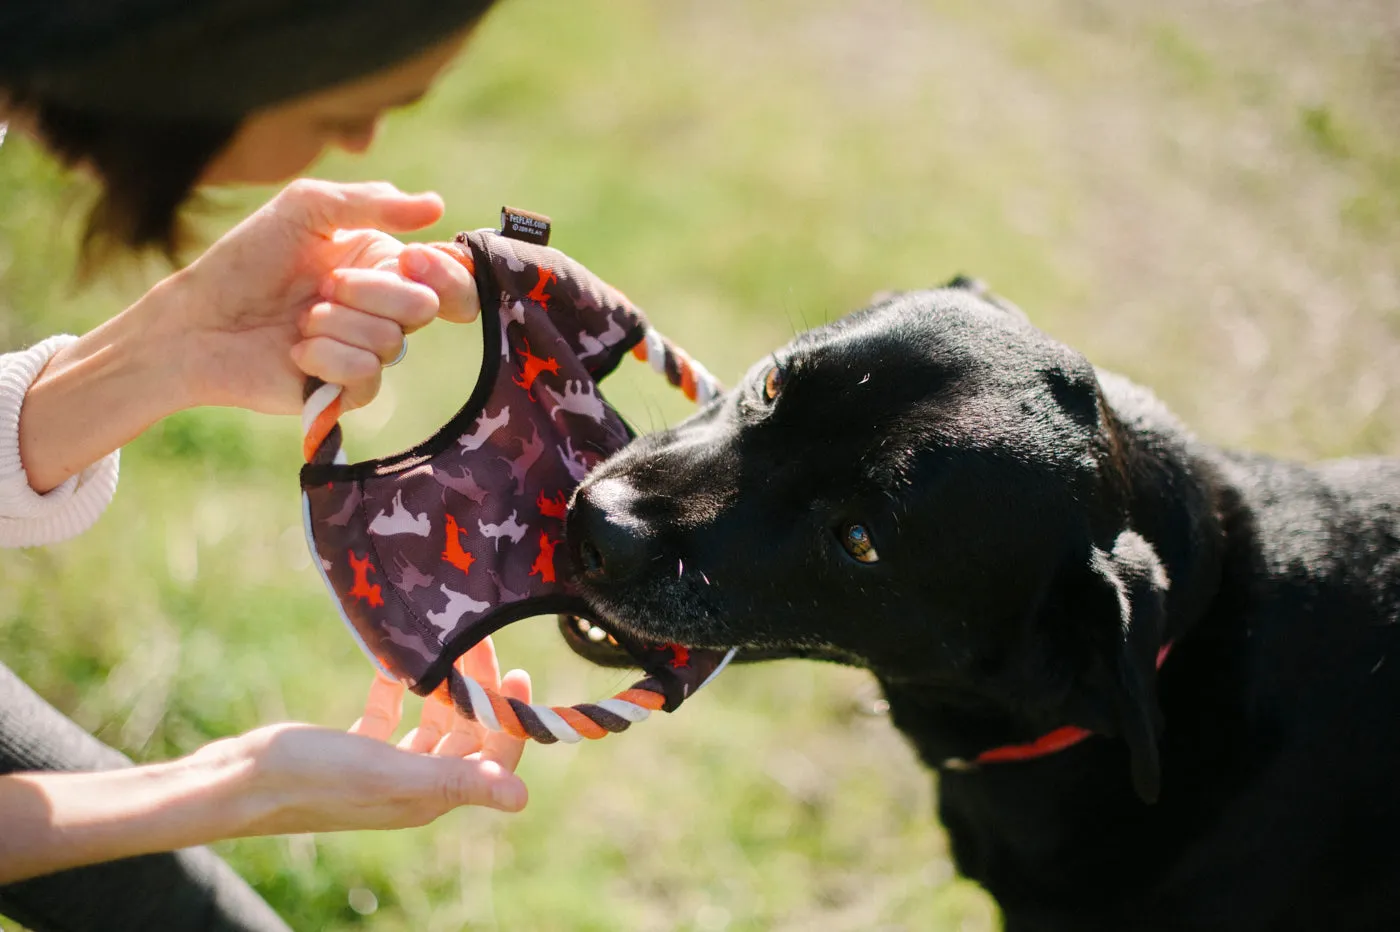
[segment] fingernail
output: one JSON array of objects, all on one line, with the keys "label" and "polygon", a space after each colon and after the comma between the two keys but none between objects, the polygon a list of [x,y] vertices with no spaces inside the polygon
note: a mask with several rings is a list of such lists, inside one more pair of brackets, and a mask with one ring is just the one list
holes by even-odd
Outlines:
[{"label": "fingernail", "polygon": [[330,299],[334,297],[336,285],[335,280],[329,275],[323,278],[320,288],[320,293],[323,298]]},{"label": "fingernail", "polygon": [[405,250],[400,256],[400,268],[411,276],[421,276],[426,274],[428,270],[428,263],[425,257],[417,250]]}]

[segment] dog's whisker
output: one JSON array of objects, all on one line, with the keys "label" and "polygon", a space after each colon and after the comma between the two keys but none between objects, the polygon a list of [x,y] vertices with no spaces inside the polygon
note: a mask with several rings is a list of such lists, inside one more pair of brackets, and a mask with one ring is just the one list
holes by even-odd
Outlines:
[{"label": "dog's whisker", "polygon": [[640,433],[637,429],[636,425],[633,421],[633,419],[619,411],[618,410],[617,415],[621,423],[635,434]]}]

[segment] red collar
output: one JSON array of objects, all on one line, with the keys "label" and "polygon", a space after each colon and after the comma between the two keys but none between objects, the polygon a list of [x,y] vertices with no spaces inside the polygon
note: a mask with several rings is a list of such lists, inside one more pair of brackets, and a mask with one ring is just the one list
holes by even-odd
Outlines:
[{"label": "red collar", "polygon": [[[981,752],[971,762],[961,758],[950,758],[944,761],[942,767],[956,771],[970,770],[981,764],[1023,761],[1044,757],[1068,748],[1092,736],[1093,731],[1077,726],[1063,726],[1025,744],[1000,746]],[[1168,642],[1159,649],[1155,665],[1160,670],[1174,642]]]}]

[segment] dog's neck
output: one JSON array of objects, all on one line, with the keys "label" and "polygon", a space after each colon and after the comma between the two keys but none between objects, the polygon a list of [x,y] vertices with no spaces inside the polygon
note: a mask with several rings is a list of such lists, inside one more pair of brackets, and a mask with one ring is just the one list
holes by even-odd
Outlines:
[{"label": "dog's neck", "polygon": [[1197,440],[1149,391],[1120,377],[1100,371],[1107,416],[1120,443],[1131,527],[1151,545],[1165,568],[1168,579],[1166,625],[1161,642],[1178,641],[1203,617],[1218,592],[1229,540],[1227,519],[1236,508],[1235,493],[1216,467],[1217,453]]},{"label": "dog's neck", "polygon": [[[1231,488],[1219,475],[1209,450],[1200,445],[1150,393],[1122,379],[1105,374],[1103,382],[1107,418],[1116,441],[1132,528],[1153,546],[1168,575],[1166,623],[1161,635],[1162,644],[1179,642],[1207,612],[1219,588],[1228,543],[1227,518],[1233,509]],[[1023,713],[951,681],[915,681],[901,674],[873,668],[889,702],[894,724],[908,735],[925,761],[935,767],[950,759],[970,759],[989,748],[1032,741],[1050,729],[1066,724]]]}]

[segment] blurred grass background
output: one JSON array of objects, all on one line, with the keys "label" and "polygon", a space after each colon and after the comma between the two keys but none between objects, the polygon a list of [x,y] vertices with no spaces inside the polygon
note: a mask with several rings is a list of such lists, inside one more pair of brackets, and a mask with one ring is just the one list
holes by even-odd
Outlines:
[{"label": "blurred grass background", "polygon": [[[463,60],[425,104],[390,119],[369,157],[327,160],[316,174],[441,191],[450,210],[430,239],[493,222],[502,202],[552,214],[556,243],[638,299],[660,326],[727,380],[799,330],[859,307],[874,290],[935,284],[962,270],[985,278],[1055,336],[1152,387],[1207,439],[1299,457],[1399,451],[1400,417],[1400,8],[1391,0],[1177,0],[928,0],[671,0],[508,0],[488,19]],[[750,930],[993,929],[996,910],[979,890],[955,878],[933,811],[933,783],[872,705],[873,689],[858,671],[791,663],[732,670],[679,714],[586,748],[531,748],[522,767],[534,797],[521,816],[462,811],[418,831],[237,841],[219,848],[298,929]],[[266,721],[293,719],[345,726],[355,717],[371,672],[334,615],[302,549],[297,496],[295,423],[212,409],[173,417],[129,447],[116,503],[92,533],[61,547],[6,554],[0,562],[0,657],[81,724],[138,759],[163,759]],[[86,195],[21,139],[0,149],[0,347],[90,327],[125,306],[160,270],[129,268],[82,292],[72,285],[73,246]],[[360,457],[396,451],[429,433],[466,397],[480,355],[476,329],[439,326],[414,339],[407,363],[391,371],[381,401],[350,419],[350,451]],[[600,697],[627,680],[576,661],[544,619],[515,625],[499,638],[505,664],[528,666],[548,702]],[[675,421],[685,405],[655,379],[630,367],[609,381],[610,396],[643,427]],[[215,195],[211,235],[270,192]]]}]

